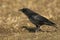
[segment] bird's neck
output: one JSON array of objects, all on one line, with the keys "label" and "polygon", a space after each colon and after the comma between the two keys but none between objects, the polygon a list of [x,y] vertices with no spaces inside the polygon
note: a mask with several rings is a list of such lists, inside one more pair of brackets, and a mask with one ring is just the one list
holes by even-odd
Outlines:
[{"label": "bird's neck", "polygon": [[34,12],[29,11],[25,12],[27,11],[23,12],[23,14],[24,12],[26,16],[29,17],[30,17],[34,15],[38,15],[38,14]]},{"label": "bird's neck", "polygon": [[28,17],[31,17],[35,15],[34,13],[30,13],[25,15]]}]

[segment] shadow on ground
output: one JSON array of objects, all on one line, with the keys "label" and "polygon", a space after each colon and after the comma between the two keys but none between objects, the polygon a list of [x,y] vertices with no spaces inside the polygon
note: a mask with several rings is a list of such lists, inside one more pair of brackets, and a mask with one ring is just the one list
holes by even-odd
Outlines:
[{"label": "shadow on ground", "polygon": [[[36,31],[36,27],[32,27],[31,29],[31,27],[23,26],[21,27],[24,28],[29,32],[35,32]],[[44,31],[40,29],[39,32],[44,32]]]},{"label": "shadow on ground", "polygon": [[35,27],[31,28],[26,26],[21,27],[24,28],[30,32],[35,32],[36,28]]}]

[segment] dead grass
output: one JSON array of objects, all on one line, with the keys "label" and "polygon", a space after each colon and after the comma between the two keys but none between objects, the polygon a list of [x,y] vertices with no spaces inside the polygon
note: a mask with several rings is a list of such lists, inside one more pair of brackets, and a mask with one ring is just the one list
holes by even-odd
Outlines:
[{"label": "dead grass", "polygon": [[[0,40],[60,40],[60,26],[59,28],[60,24],[59,26],[60,22],[60,0],[0,0]],[[35,27],[28,19],[23,13],[22,15],[22,12],[17,11],[22,8],[25,7],[29,8],[34,11],[47,18],[54,22],[58,25],[58,28],[56,32],[54,32],[55,28],[47,26],[46,25],[41,27],[42,30],[45,31],[45,32],[43,32],[39,31],[38,33],[30,32],[26,29],[22,28],[22,26],[26,26],[31,28],[34,27]],[[48,30],[49,31],[51,32],[46,32]]]}]

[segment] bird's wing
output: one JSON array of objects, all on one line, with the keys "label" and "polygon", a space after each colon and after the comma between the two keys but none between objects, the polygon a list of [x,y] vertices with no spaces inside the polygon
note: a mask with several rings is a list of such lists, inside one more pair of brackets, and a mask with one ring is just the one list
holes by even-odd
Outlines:
[{"label": "bird's wing", "polygon": [[38,21],[39,22],[43,22],[43,23],[51,25],[51,24],[55,25],[55,23],[51,22],[51,21],[44,17],[39,15],[35,15],[34,17],[33,15],[34,20]]},{"label": "bird's wing", "polygon": [[33,15],[35,16],[32,16],[35,20],[40,21],[47,21],[47,19],[42,16],[38,15]]},{"label": "bird's wing", "polygon": [[44,24],[56,27],[57,28],[55,23],[42,16],[38,15],[33,15],[35,16],[32,16],[34,20],[38,23],[42,22]]}]

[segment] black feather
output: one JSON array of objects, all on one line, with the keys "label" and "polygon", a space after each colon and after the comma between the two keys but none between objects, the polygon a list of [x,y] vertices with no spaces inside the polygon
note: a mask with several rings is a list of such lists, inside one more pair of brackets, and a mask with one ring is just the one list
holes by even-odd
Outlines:
[{"label": "black feather", "polygon": [[40,15],[35,12],[34,12],[31,10],[27,8],[23,8],[23,9],[18,10],[21,11],[29,18],[29,19],[35,26],[36,24],[37,31],[39,29],[41,25],[48,25],[52,26],[57,25],[46,18]]}]

